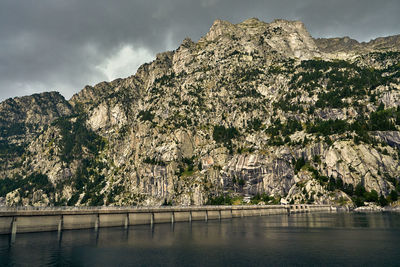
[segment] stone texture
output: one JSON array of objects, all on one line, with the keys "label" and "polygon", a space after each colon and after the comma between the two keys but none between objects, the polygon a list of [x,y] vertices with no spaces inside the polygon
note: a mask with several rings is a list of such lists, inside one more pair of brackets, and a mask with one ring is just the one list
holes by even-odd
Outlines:
[{"label": "stone texture", "polygon": [[[391,84],[381,84],[362,97],[343,99],[348,105],[342,108],[315,107],[321,93],[329,91],[327,81],[324,77],[313,80],[317,86],[312,89],[296,84],[305,74],[301,62],[316,59],[328,61],[343,59],[359,68],[394,69],[385,75],[393,76],[400,61],[397,54],[384,57],[373,52],[399,49],[397,37],[384,38],[361,44],[348,38],[324,39],[312,39],[302,22],[281,20],[266,23],[253,18],[237,24],[216,19],[207,34],[196,43],[187,38],[176,50],[158,54],[154,61],[141,66],[134,76],[86,87],[67,102],[56,92],[4,101],[0,105],[1,126],[10,123],[34,123],[37,130],[24,132],[6,140],[10,143],[25,142],[24,152],[11,164],[0,166],[3,177],[15,178],[17,172],[24,179],[36,172],[46,175],[54,188],[54,192],[47,194],[39,187],[26,192],[16,189],[6,195],[7,205],[28,204],[35,205],[64,204],[75,198],[75,205],[159,205],[166,203],[185,205],[203,205],[211,197],[223,194],[248,197],[263,193],[297,203],[310,202],[311,196],[315,203],[351,203],[351,199],[341,190],[328,191],[326,185],[320,184],[308,169],[295,170],[296,161],[303,158],[320,174],[355,186],[361,182],[368,191],[374,190],[385,196],[395,187],[389,177],[398,179],[400,172],[398,154],[400,141],[398,125],[395,131],[370,131],[370,135],[380,141],[375,143],[355,142],[353,131],[323,137],[306,131],[306,124],[318,120],[344,120],[352,123],[362,115],[368,117],[382,102],[386,108],[397,108],[399,101],[399,79],[393,78]],[[69,130],[78,136],[89,137],[79,148],[72,148],[73,159],[66,161],[63,157],[65,138],[60,127],[50,122],[62,116],[73,125],[82,115],[86,121],[81,128]],[[276,144],[270,132],[278,120],[284,124],[290,120],[300,122],[301,127]],[[220,139],[215,134],[217,126],[236,130],[231,137],[224,135]],[[287,109],[283,105],[301,106],[303,111]],[[96,146],[94,140],[102,140],[103,146]],[[378,101],[371,101],[371,95],[377,96]]]}]

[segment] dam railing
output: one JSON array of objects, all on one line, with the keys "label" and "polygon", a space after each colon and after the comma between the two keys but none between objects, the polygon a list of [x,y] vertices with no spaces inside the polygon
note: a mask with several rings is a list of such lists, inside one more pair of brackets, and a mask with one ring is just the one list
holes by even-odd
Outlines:
[{"label": "dam railing", "polygon": [[77,229],[87,229],[92,228],[96,230],[101,227],[123,227],[127,228],[130,226],[146,224],[152,225],[156,223],[166,223],[202,221],[228,219],[237,217],[258,216],[265,216],[279,214],[306,213],[307,212],[326,212],[337,211],[336,206],[324,205],[312,205],[300,204],[298,205],[252,205],[230,206],[174,206],[152,207],[0,207],[0,234],[11,234],[14,239],[16,233],[51,231],[59,231]]}]

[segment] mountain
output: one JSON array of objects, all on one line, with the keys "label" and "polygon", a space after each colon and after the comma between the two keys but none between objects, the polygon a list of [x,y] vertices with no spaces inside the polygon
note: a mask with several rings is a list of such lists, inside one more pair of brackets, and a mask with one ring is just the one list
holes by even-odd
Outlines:
[{"label": "mountain", "polygon": [[216,20],[208,33],[196,43],[187,37],[176,50],[158,54],[153,62],[142,65],[134,76],[86,87],[67,102],[57,92],[7,100],[0,104],[2,127],[17,127],[24,125],[20,131],[2,130],[2,155],[0,193],[6,205],[163,205],[239,204],[249,199],[253,202],[328,203],[346,205],[363,205],[365,201],[378,202],[382,205],[396,201],[400,183],[400,48],[398,36],[379,38],[368,43],[359,43],[349,38],[313,39],[302,22],[281,20],[266,23],[253,18],[238,24]]},{"label": "mountain", "polygon": [[358,54],[376,51],[392,51],[390,50],[398,51],[400,44],[400,35],[395,35],[397,36],[382,37],[366,42],[360,43],[356,40],[352,39],[348,37],[338,38],[330,38],[326,39],[322,38],[315,39],[315,42],[318,47],[320,51],[327,53],[336,53],[341,52]]},{"label": "mountain", "polygon": [[72,109],[69,103],[65,100],[63,96],[57,92],[47,92],[40,94],[35,94],[31,96],[19,97],[12,99],[8,99],[0,103],[0,176],[4,178],[8,175],[15,174],[19,172],[18,166],[27,146],[32,142],[34,138],[46,128],[50,122],[60,117],[72,114]]}]

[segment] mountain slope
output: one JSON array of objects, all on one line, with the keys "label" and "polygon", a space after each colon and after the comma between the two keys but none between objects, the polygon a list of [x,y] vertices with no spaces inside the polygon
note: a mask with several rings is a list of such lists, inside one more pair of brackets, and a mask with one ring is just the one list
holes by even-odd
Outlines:
[{"label": "mountain slope", "polygon": [[368,42],[364,42],[360,43],[357,41],[348,37],[338,38],[321,38],[315,39],[315,43],[318,47],[321,52],[330,53],[346,52],[360,53],[360,52],[365,53],[375,51],[389,51],[391,50],[398,51],[400,44],[400,35],[394,35],[396,36],[383,37],[377,38]]},{"label": "mountain slope", "polygon": [[276,20],[269,24],[252,18],[236,25],[220,20],[215,21],[208,33],[197,42],[186,39],[176,50],[159,54],[153,62],[142,65],[134,76],[86,87],[69,101],[73,112],[56,120],[43,130],[38,138],[31,141],[23,157],[13,170],[23,173],[23,177],[13,177],[13,172],[6,170],[2,193],[9,205],[25,204],[88,205],[158,205],[165,203],[188,205],[241,202],[244,196],[253,197],[253,203],[260,201],[275,203],[283,198],[289,202],[302,203],[333,203],[362,205],[363,201],[394,201],[399,190],[400,103],[400,47],[390,39],[390,52],[383,41],[372,41],[368,49],[357,49],[357,43],[344,46],[342,41],[314,40],[301,22]]},{"label": "mountain slope", "polygon": [[15,163],[17,163],[24,152],[27,145],[52,121],[57,118],[71,114],[72,110],[68,102],[57,92],[48,92],[50,93],[35,94],[31,96],[19,97],[12,99],[8,99],[0,103],[0,170],[3,176],[5,171],[12,171]]}]

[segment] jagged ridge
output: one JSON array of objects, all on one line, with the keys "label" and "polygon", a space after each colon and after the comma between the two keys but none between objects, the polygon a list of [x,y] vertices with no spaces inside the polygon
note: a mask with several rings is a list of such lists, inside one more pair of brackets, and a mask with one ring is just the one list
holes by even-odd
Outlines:
[{"label": "jagged ridge", "polygon": [[390,39],[380,39],[356,51],[357,42],[344,47],[341,40],[314,40],[301,22],[276,20],[269,24],[252,18],[236,25],[220,20],[215,21],[208,33],[196,43],[186,38],[177,50],[158,54],[156,60],[140,67],[135,76],[86,87],[69,101],[74,113],[54,122],[29,144],[22,159],[13,170],[22,173],[23,177],[13,177],[13,172],[5,171],[8,184],[2,192],[8,204],[125,205],[129,204],[156,205],[167,203],[190,205],[207,203],[242,202],[244,196],[254,197],[253,201],[277,202],[281,198],[293,202],[359,204],[366,200],[393,201],[399,185],[399,135],[400,111],[396,109],[399,105],[399,68],[400,56],[396,42]]}]

